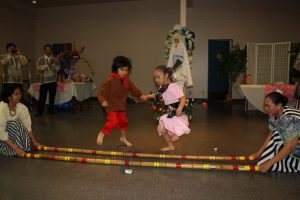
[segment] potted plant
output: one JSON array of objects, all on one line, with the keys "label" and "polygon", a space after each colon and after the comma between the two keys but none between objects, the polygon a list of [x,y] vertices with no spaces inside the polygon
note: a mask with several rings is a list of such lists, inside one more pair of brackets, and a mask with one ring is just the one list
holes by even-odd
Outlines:
[{"label": "potted plant", "polygon": [[297,84],[297,87],[295,96],[298,101],[300,98],[300,42],[296,42],[298,43],[292,43],[291,46],[291,50],[289,51],[290,55],[290,69],[289,73],[290,81],[289,79],[290,84]]},{"label": "potted plant", "polygon": [[300,72],[297,66],[296,65],[298,61],[296,60],[300,53],[300,42],[296,43],[292,43],[291,45],[291,49],[289,53],[290,53],[290,73],[289,75],[290,79],[290,83],[294,83],[298,82],[299,84],[300,80]]},{"label": "potted plant", "polygon": [[233,46],[231,51],[229,52],[223,53],[218,56],[218,62],[217,66],[218,70],[218,78],[228,80],[229,84],[229,89],[226,98],[227,101],[232,101],[232,89],[233,85],[237,80],[238,77],[242,74],[246,73],[247,69],[246,62],[247,64],[247,49],[246,47],[242,48],[240,48],[239,44]]}]

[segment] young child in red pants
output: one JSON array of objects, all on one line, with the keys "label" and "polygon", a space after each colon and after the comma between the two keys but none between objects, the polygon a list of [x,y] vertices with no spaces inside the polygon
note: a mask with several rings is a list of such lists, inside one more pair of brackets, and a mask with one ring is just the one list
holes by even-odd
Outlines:
[{"label": "young child in red pants", "polygon": [[97,137],[97,144],[102,145],[104,137],[111,134],[113,130],[117,129],[121,129],[121,134],[120,141],[124,143],[128,146],[132,146],[132,143],[127,140],[126,136],[126,132],[128,129],[128,119],[126,115],[126,103],[128,96],[129,92],[138,99],[142,98],[142,94],[141,92],[128,77],[132,67],[130,59],[123,56],[118,56],[113,59],[112,69],[112,73],[104,83],[101,87],[98,94],[98,99],[101,105],[105,108],[107,115],[107,121]]}]

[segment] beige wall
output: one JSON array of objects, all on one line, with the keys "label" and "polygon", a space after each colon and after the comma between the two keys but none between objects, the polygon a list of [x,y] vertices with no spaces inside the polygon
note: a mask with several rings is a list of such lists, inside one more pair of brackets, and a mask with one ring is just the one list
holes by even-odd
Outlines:
[{"label": "beige wall", "polygon": [[[36,10],[32,7],[16,1],[17,0],[2,0],[0,3],[0,27],[1,25],[0,34],[0,54],[6,53],[6,47],[5,49],[6,44],[10,42],[14,42],[21,51],[28,59],[33,60],[35,59],[35,28]],[[33,65],[29,65],[23,68],[23,76],[24,80],[29,80],[29,66]],[[34,77],[34,73],[31,69],[31,76]]]},{"label": "beige wall", "polygon": [[[9,27],[11,31],[1,31],[0,48],[10,41],[15,41],[18,45],[29,58],[35,58],[42,53],[42,46],[47,43],[60,43],[76,41],[78,46],[86,46],[85,55],[94,66],[96,73],[94,79],[98,87],[110,72],[111,61],[114,56],[122,54],[132,58],[134,66],[132,78],[141,88],[145,93],[154,90],[151,73],[154,66],[166,63],[163,54],[165,37],[168,32],[179,20],[179,0],[146,0],[142,1],[97,4],[92,5],[44,8],[38,9],[37,18],[34,17],[35,10],[24,6],[16,5],[17,9],[5,6],[0,3],[0,18],[2,26]],[[300,18],[299,1],[292,0],[279,2],[269,0],[261,1],[257,0],[251,1],[229,0],[193,0],[193,7],[188,9],[188,27],[196,33],[196,46],[192,71],[195,85],[191,90],[191,96],[198,97],[207,97],[208,67],[208,39],[232,39],[244,46],[247,41],[262,42],[295,41],[300,41],[300,28],[298,20]],[[78,71],[89,72],[83,63],[78,63]],[[16,0],[3,0],[2,2],[10,3]]]},{"label": "beige wall", "polygon": [[[110,68],[113,57],[120,55],[124,55],[130,57],[133,62],[133,69],[132,78],[137,85],[146,93],[154,89],[152,74],[153,67],[166,63],[164,56],[164,41],[167,33],[179,19],[179,5],[172,3],[174,0],[166,0],[162,1],[156,0],[147,0],[142,2],[137,1],[89,5],[39,9],[37,21],[37,38],[36,43],[37,55],[42,53],[42,46],[46,43],[60,43],[76,41],[78,46],[84,45],[86,49],[84,53],[88,60],[93,64],[96,74],[93,78],[98,86],[103,82],[110,72]],[[78,71],[83,71],[88,72],[83,63],[78,63]]]},{"label": "beige wall", "polygon": [[[262,1],[256,0],[252,1],[230,0],[194,0],[193,8],[188,9],[188,27],[196,32],[196,47],[194,59],[193,71],[195,86],[193,92],[198,96],[200,89],[200,94],[207,97],[208,79],[208,39],[233,39],[234,43],[238,42],[242,45],[246,45],[247,41],[262,42],[300,41],[300,28],[299,24],[300,14],[299,10],[300,6],[300,1],[274,1],[268,0]],[[238,95],[234,92],[233,96],[237,99]]]},{"label": "beige wall", "polygon": [[21,50],[24,55],[31,59],[35,58],[35,23],[36,13],[35,9],[31,7],[16,1],[17,0],[2,0],[0,3],[0,23],[1,27],[0,32],[0,52],[1,54],[6,52],[5,45],[9,42],[14,42]]}]

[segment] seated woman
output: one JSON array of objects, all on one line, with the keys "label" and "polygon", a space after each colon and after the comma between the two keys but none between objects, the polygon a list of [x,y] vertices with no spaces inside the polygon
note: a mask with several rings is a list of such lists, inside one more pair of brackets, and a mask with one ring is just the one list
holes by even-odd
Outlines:
[{"label": "seated woman", "polygon": [[29,112],[26,106],[21,103],[20,102],[22,95],[22,86],[16,83],[14,84],[10,84],[3,88],[2,95],[2,100],[4,100],[0,102],[0,155],[11,156],[23,156],[24,153],[32,150],[32,145],[37,148],[40,144],[36,140],[32,133],[31,126],[31,120]]},{"label": "seated woman", "polygon": [[258,165],[261,171],[265,173],[269,171],[290,172],[300,172],[300,142],[299,138],[300,134],[300,111],[296,109],[292,108],[286,106],[288,99],[287,97],[278,92],[272,92],[265,97],[264,102],[265,107],[266,111],[269,116],[269,125],[270,133],[267,137],[265,141],[259,150],[251,156],[259,159]]}]

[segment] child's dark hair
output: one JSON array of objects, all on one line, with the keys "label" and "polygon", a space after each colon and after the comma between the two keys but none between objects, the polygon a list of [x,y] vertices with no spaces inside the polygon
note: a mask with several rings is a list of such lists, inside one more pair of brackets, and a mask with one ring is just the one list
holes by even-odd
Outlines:
[{"label": "child's dark hair", "polygon": [[173,76],[174,72],[172,68],[169,68],[164,65],[160,65],[156,67],[154,71],[158,70],[160,71],[165,75],[167,74],[170,81],[173,82],[175,81]]},{"label": "child's dark hair", "polygon": [[276,92],[272,92],[268,94],[268,96],[267,94],[265,98],[270,98],[271,100],[275,105],[282,104],[282,106],[286,106],[288,102],[288,98],[284,95],[280,94],[282,93]]},{"label": "child's dark hair", "polygon": [[16,89],[20,89],[21,93],[22,91],[22,84],[16,83],[11,83],[7,84],[3,84],[3,87],[1,96],[2,100],[6,103],[9,103],[9,99],[8,98],[14,93]]},{"label": "child's dark hair", "polygon": [[132,68],[131,61],[130,59],[124,56],[118,56],[113,59],[112,69],[111,67],[112,72],[117,73],[119,68],[126,67],[128,67],[128,71],[131,71]]}]

